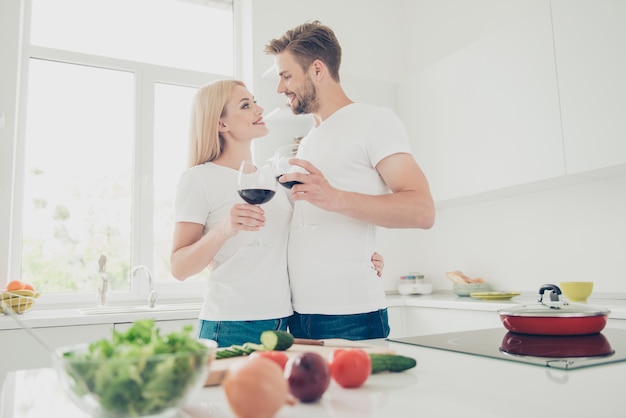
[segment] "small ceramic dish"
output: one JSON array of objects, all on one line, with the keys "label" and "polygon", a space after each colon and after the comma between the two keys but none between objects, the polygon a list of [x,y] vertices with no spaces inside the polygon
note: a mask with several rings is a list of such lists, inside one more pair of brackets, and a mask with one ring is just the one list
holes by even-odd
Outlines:
[{"label": "small ceramic dish", "polygon": [[453,283],[453,290],[456,295],[464,297],[469,297],[472,292],[487,292],[491,290],[490,284],[482,282],[484,283]]},{"label": "small ceramic dish", "polygon": [[516,292],[492,291],[494,292],[474,292],[470,293],[470,297],[486,300],[505,300],[510,299],[513,297],[518,296],[522,293]]}]

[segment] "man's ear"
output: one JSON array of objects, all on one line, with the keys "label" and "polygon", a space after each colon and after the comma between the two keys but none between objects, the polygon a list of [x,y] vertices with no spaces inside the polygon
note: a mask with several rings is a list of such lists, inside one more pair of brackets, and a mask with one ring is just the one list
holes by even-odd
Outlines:
[{"label": "man's ear", "polygon": [[323,62],[319,60],[315,60],[312,64],[312,66],[313,72],[316,77],[319,77],[323,72],[325,68]]}]

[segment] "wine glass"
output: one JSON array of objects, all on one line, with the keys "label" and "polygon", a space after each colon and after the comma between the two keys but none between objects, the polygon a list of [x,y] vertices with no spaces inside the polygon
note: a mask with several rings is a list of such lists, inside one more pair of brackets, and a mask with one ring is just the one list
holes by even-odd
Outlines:
[{"label": "wine glass", "polygon": [[[278,180],[281,176],[288,173],[297,171],[306,173],[306,171],[300,167],[290,164],[289,159],[296,158],[306,159],[303,145],[298,143],[294,143],[279,147],[276,149],[273,161],[277,175],[276,179],[279,184],[289,189],[290,189],[297,184],[302,184],[298,181],[290,181],[282,183]],[[319,225],[309,223],[305,220],[301,206],[297,204],[294,204],[294,213],[297,212],[297,221],[292,223],[292,229],[316,229]]]},{"label": "wine glass", "polygon": [[[243,160],[240,166],[238,178],[239,194],[243,200],[252,205],[258,205],[269,202],[275,195],[276,181],[275,173],[270,165],[257,166],[253,161],[247,160]],[[272,246],[269,243],[263,240],[258,235],[255,239],[246,245],[250,246]]]}]

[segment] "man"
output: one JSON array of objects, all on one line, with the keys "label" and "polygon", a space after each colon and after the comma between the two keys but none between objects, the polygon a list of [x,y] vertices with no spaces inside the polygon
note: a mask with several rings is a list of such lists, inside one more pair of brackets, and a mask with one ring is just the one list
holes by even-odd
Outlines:
[{"label": "man", "polygon": [[294,114],[312,114],[315,125],[302,142],[307,153],[292,161],[310,173],[290,173],[281,177],[280,182],[297,181],[303,183],[292,187],[292,196],[296,205],[300,206],[307,222],[320,225],[314,230],[292,231],[289,244],[288,261],[293,304],[295,313],[288,325],[295,337],[320,339],[325,338],[367,339],[387,337],[389,329],[383,284],[371,268],[370,255],[374,252],[376,227],[429,229],[434,223],[435,211],[427,180],[411,154],[408,136],[400,120],[391,110],[353,102],[346,94],[340,84],[341,47],[332,29],[315,21],[296,27],[266,45],[265,52],[274,56],[280,79],[277,92],[286,96]]}]

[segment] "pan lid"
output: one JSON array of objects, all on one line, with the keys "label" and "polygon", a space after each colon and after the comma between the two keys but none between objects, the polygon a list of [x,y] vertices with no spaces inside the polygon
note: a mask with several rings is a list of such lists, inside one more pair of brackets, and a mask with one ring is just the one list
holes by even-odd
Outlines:
[{"label": "pan lid", "polygon": [[571,303],[563,299],[561,290],[558,286],[551,284],[546,284],[541,287],[539,291],[539,298],[537,302],[533,304],[519,305],[498,310],[498,314],[509,316],[538,317],[582,317],[605,316],[609,314],[610,310],[603,308],[593,307],[585,304]]}]

